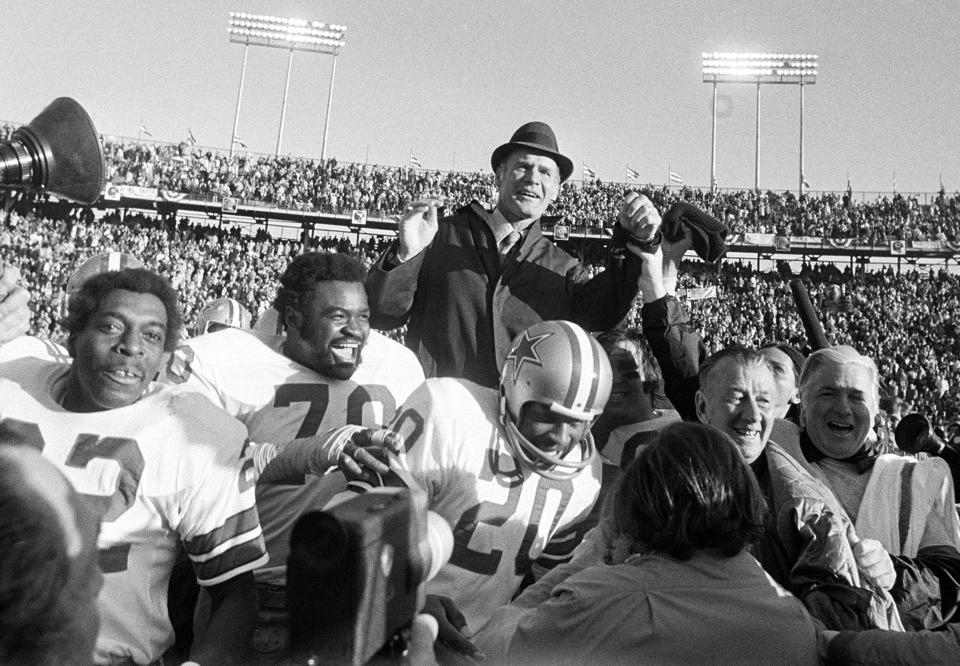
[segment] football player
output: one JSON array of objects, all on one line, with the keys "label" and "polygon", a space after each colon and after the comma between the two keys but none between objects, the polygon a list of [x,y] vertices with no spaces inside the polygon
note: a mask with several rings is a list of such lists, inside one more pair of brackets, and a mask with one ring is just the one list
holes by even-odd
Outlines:
[{"label": "football player", "polygon": [[[68,313],[68,305],[71,298],[86,279],[103,272],[128,268],[141,268],[143,263],[131,254],[110,251],[93,256],[81,263],[68,279],[65,289],[65,294],[60,309],[60,320],[66,319]],[[21,335],[0,345],[0,362],[31,356],[42,359],[70,363],[69,352],[59,344],[47,338],[30,335]],[[4,289],[0,285],[0,292]]]},{"label": "football player", "polygon": [[98,600],[101,624],[94,655],[76,660],[82,663],[150,663],[158,659],[174,638],[166,608],[167,584],[178,546],[181,542],[193,563],[198,582],[209,590],[213,607],[202,638],[194,646],[191,657],[203,663],[225,663],[245,645],[254,621],[255,602],[252,571],[267,561],[254,495],[255,472],[252,461],[240,455],[246,444],[245,428],[202,397],[150,382],[176,344],[180,320],[175,293],[166,280],[142,268],[100,274],[85,281],[70,302],[69,317],[63,322],[73,363],[69,365],[28,357],[0,365],[0,438],[34,447],[55,464],[100,514],[99,561],[105,582]]},{"label": "football player", "polygon": [[443,516],[455,528],[453,556],[428,585],[428,610],[439,616],[442,641],[461,651],[475,652],[463,638],[480,629],[496,608],[509,602],[536,564],[548,569],[569,556],[581,537],[579,527],[589,514],[600,489],[600,464],[589,429],[610,397],[612,370],[601,345],[579,326],[563,321],[544,321],[530,326],[516,338],[508,352],[497,391],[459,378],[429,378],[402,407],[389,428],[405,439],[405,452],[392,458],[393,480],[426,492],[428,507]]},{"label": "football player", "polygon": [[[364,270],[356,258],[336,253],[307,253],[294,259],[283,274],[274,307],[283,317],[285,335],[228,329],[197,337],[178,349],[167,370],[167,379],[200,391],[246,425],[252,442],[317,444],[317,434],[340,428],[341,438],[362,428],[378,429],[392,419],[397,408],[424,379],[422,368],[411,350],[370,329]],[[305,478],[302,473],[279,480],[268,472],[257,488],[257,501],[272,565],[257,572],[261,619],[254,645],[260,654],[283,654],[285,639],[285,571],[292,525],[303,512],[320,508],[346,485],[341,474]],[[361,471],[347,455],[344,464],[354,472]]]}]

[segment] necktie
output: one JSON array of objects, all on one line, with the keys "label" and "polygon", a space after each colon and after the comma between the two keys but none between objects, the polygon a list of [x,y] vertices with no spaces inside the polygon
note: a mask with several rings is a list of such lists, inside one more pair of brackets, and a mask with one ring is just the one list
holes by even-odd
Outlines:
[{"label": "necktie", "polygon": [[514,229],[509,232],[499,243],[499,249],[501,265],[505,265],[511,251],[520,238],[520,233]]}]

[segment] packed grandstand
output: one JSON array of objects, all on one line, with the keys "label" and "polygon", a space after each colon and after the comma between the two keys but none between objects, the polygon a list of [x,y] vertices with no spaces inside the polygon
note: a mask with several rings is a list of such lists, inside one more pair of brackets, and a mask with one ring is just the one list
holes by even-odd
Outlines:
[{"label": "packed grandstand", "polygon": [[[62,339],[57,323],[69,274],[86,258],[111,249],[141,257],[147,267],[169,277],[180,295],[188,329],[202,305],[218,297],[234,297],[255,314],[264,312],[273,300],[272,288],[289,260],[304,249],[300,239],[276,238],[261,226],[230,224],[134,211],[116,201],[96,215],[80,208],[56,208],[25,197],[12,208],[0,228],[0,259],[17,264],[34,299],[32,334]],[[247,154],[229,155],[189,144],[104,140],[109,187],[153,192],[170,202],[197,197],[218,202],[229,197],[282,209],[326,214],[344,230],[311,233],[312,247],[354,253],[371,264],[390,236],[349,234],[344,217],[360,209],[374,218],[390,218],[411,201],[425,197],[442,198],[449,210],[476,199],[487,204],[495,194],[492,175],[480,172],[450,172]],[[866,200],[848,192],[809,193],[799,200],[792,192],[719,191],[592,181],[567,186],[550,212],[568,224],[594,227],[600,242],[571,243],[567,248],[598,268],[607,259],[601,228],[610,226],[625,190],[643,189],[662,211],[679,200],[693,203],[728,224],[730,242],[756,245],[768,254],[807,242],[823,249],[880,248],[886,253],[949,258],[960,246],[960,193],[896,194]],[[830,342],[851,344],[878,362],[888,404],[903,412],[921,411],[943,426],[960,419],[960,353],[955,322],[960,311],[960,278],[940,266],[855,270],[850,266],[805,262],[800,271],[820,312]],[[750,264],[727,259],[717,265],[684,263],[680,289],[710,352],[734,343],[753,346],[776,340],[806,346],[805,332],[796,314],[788,282],[797,275],[797,263],[778,262],[773,270],[759,271]],[[0,138],[7,138],[16,125],[0,125]]]}]

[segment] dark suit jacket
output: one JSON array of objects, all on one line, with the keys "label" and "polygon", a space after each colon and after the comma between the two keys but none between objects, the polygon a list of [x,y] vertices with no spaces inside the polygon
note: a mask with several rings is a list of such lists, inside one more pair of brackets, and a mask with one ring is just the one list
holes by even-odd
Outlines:
[{"label": "dark suit jacket", "polygon": [[492,215],[476,201],[440,221],[437,235],[427,249],[399,266],[390,265],[395,247],[388,249],[372,268],[366,284],[371,306],[371,323],[375,328],[392,329],[407,323],[406,343],[419,357],[427,376],[456,376],[490,387],[498,386],[500,368],[514,337],[527,327],[541,320],[568,319],[593,332],[614,327],[626,314],[636,293],[641,261],[630,254],[591,279],[580,263],[542,234],[539,220],[530,226],[503,269],[487,219]]}]

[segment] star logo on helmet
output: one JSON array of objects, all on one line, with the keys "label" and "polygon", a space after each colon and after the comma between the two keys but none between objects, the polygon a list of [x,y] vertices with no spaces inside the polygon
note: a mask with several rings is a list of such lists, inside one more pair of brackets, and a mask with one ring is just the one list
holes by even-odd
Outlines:
[{"label": "star logo on helmet", "polygon": [[536,350],[537,345],[554,334],[550,332],[538,335],[531,336],[529,331],[524,331],[506,358],[507,366],[512,359],[514,364],[513,369],[513,381],[515,383],[524,364],[529,363],[543,368],[543,362]]}]

